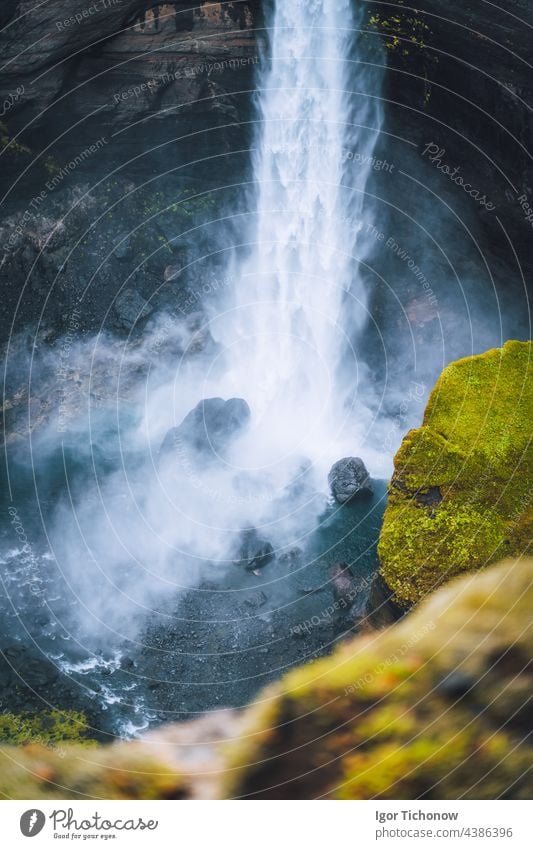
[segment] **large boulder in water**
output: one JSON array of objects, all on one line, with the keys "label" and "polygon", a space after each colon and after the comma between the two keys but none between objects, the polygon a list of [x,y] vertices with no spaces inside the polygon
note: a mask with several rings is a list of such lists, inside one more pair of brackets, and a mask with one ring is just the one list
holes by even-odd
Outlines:
[{"label": "large boulder in water", "polygon": [[332,493],[336,500],[341,504],[347,503],[355,497],[368,495],[372,494],[372,489],[370,477],[364,463],[360,458],[354,457],[348,457],[340,460],[335,463],[331,469],[328,476],[328,480]]},{"label": "large boulder in water", "polygon": [[532,470],[531,423],[533,419],[532,350],[530,342],[509,341],[501,348],[454,362],[445,368],[429,398],[422,426],[407,433],[395,458],[395,467],[378,548],[381,577],[392,594],[392,600],[403,609],[415,604],[445,581],[460,573],[484,568],[489,563],[507,554],[519,555],[527,550],[533,527],[533,512],[531,508]]},{"label": "large boulder in water", "polygon": [[221,398],[211,398],[202,401],[188,414],[180,425],[168,431],[161,447],[161,457],[173,453],[191,455],[204,458],[216,458],[225,452],[231,442],[246,426],[250,418],[250,408],[244,399],[233,398],[226,401]]}]

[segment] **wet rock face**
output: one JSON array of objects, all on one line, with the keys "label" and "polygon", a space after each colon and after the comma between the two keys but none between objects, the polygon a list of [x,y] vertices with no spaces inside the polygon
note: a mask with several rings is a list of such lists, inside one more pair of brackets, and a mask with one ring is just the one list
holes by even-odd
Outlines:
[{"label": "wet rock face", "polygon": [[334,464],[328,475],[328,481],[333,495],[337,501],[341,504],[347,503],[357,497],[367,496],[372,494],[372,488],[369,474],[362,460],[356,457],[342,458]]},{"label": "wet rock face", "polygon": [[444,370],[429,399],[422,427],[408,432],[395,458],[395,467],[378,548],[381,577],[390,590],[394,602],[405,609],[458,573],[483,568],[506,553],[519,554],[526,550],[531,534],[530,495],[533,483],[530,432],[533,415],[533,394],[531,390],[531,343],[510,341],[502,348],[453,363]]},{"label": "wet rock face", "polygon": [[244,568],[248,571],[257,572],[263,567],[269,564],[274,558],[274,550],[272,544],[261,536],[255,528],[248,528],[242,532],[238,548],[236,563]]},{"label": "wet rock face", "polygon": [[[533,10],[529,0],[511,0],[503,5],[481,7],[477,0],[455,3],[444,17],[440,0],[418,0],[416,17],[401,0],[393,0],[386,12],[378,6],[371,14],[379,14],[384,25],[377,27],[386,40],[390,72],[386,82],[387,94],[398,104],[388,110],[389,130],[400,133],[408,132],[409,138],[417,144],[420,155],[430,140],[440,143],[450,161],[475,177],[497,206],[499,216],[505,215],[506,228],[514,241],[528,240],[531,231],[516,199],[523,192],[532,193],[531,173],[524,133],[533,92],[531,77],[527,70],[532,61],[533,52],[530,34],[533,21]],[[503,241],[494,215],[480,215],[480,223],[493,243],[503,250]],[[393,31],[402,41],[392,45]],[[518,189],[517,193],[510,191],[511,184]],[[418,110],[416,118],[411,110]]]},{"label": "wet rock face", "polygon": [[123,329],[130,330],[137,325],[142,324],[152,311],[150,305],[134,290],[125,289],[116,299],[114,305],[115,320],[119,329]]},{"label": "wet rock face", "polygon": [[[131,320],[122,321],[110,304],[124,279],[154,310],[173,307],[181,316],[198,308],[199,292],[215,290],[216,263],[193,263],[211,251],[213,234],[206,226],[192,238],[173,240],[200,220],[216,218],[208,189],[240,182],[249,157],[225,153],[246,148],[254,80],[259,61],[257,41],[259,6],[256,1],[219,4],[159,3],[148,0],[112,0],[91,4],[83,0],[50,0],[36,6],[22,0],[18,3],[0,4],[5,26],[0,32],[0,51],[5,61],[0,76],[0,145],[4,166],[0,171],[0,192],[6,195],[0,229],[0,286],[4,294],[0,315],[0,328],[9,326],[15,311],[21,328],[38,319],[46,293],[53,289],[43,321],[59,334],[78,299],[84,297],[83,324],[88,333],[107,320],[114,332],[129,333]],[[24,285],[28,296],[17,307]]]},{"label": "wet rock face", "polygon": [[[196,99],[205,80],[203,64],[214,65],[210,73],[217,73],[223,89],[223,73],[253,69],[254,37],[251,31],[255,3],[198,4],[193,8],[186,2],[155,3],[150,0],[114,0],[90,5],[84,0],[52,0],[37,7],[25,0],[2,7],[5,28],[0,35],[0,49],[7,62],[0,79],[0,94],[4,97],[18,90],[22,92],[11,114],[23,111],[26,122],[51,104],[60,92],[73,91],[67,95],[70,117],[101,107],[101,124],[123,124],[141,113],[147,114],[172,105]],[[36,40],[35,31],[45,37]],[[38,123],[46,122],[46,115]]]},{"label": "wet rock face", "polygon": [[225,401],[221,398],[211,398],[200,402],[185,418],[181,424],[167,433],[161,447],[160,456],[164,458],[172,453],[180,454],[184,452],[190,459],[202,461],[219,459],[236,436],[244,429],[250,418],[250,410],[247,403],[242,399],[235,398]]}]

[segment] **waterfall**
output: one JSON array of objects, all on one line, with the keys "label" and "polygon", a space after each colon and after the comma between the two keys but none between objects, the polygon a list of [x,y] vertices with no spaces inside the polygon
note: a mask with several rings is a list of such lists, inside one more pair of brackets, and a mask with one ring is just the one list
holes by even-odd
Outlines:
[{"label": "waterfall", "polygon": [[[353,77],[366,84],[368,69],[360,60],[364,5],[349,0],[281,0],[275,4],[271,28],[270,61],[263,62],[258,87],[258,131],[253,164],[257,206],[250,216],[252,251],[235,268],[234,302],[224,316],[225,328],[219,332],[228,348],[230,390],[248,399],[256,423],[253,439],[256,452],[269,447],[258,463],[268,464],[295,452],[329,463],[341,449],[341,433],[347,424],[347,396],[355,398],[359,368],[352,345],[365,320],[365,296],[358,270],[358,259],[364,251],[363,209],[365,188],[372,166],[374,149],[381,122],[379,99],[353,90]],[[359,449],[351,427],[351,453]],[[372,87],[379,89],[378,71],[373,72]],[[361,397],[357,401],[361,421]]]},{"label": "waterfall", "polygon": [[[40,567],[52,599],[49,641],[54,657],[63,635],[55,621],[65,623],[67,645],[59,658],[67,671],[84,675],[94,668],[94,653],[103,659],[101,668],[120,674],[113,648],[131,638],[136,658],[143,654],[136,637],[149,622],[148,642],[155,640],[157,669],[168,644],[158,636],[176,616],[178,665],[171,671],[180,677],[182,656],[188,654],[193,685],[168,696],[197,711],[196,682],[205,688],[203,701],[210,709],[219,682],[232,683],[223,663],[234,669],[237,694],[265,667],[261,644],[273,649],[273,672],[308,654],[307,642],[283,638],[307,609],[322,615],[323,596],[302,590],[303,569],[312,586],[322,589],[327,573],[317,555],[331,545],[329,534],[358,538],[353,558],[372,556],[373,524],[363,538],[350,513],[327,503],[327,474],[333,462],[347,455],[361,455],[373,476],[379,476],[379,438],[366,439],[372,423],[370,388],[357,344],[366,319],[365,288],[360,270],[368,254],[367,233],[375,205],[368,202],[369,179],[381,121],[379,101],[380,72],[367,59],[364,31],[365,3],[354,0],[278,0],[269,24],[270,37],[257,85],[257,126],[253,159],[253,188],[246,213],[235,216],[242,225],[224,287],[204,307],[213,311],[203,327],[204,309],[170,330],[162,321],[143,341],[110,342],[99,332],[97,340],[69,342],[69,371],[90,375],[89,387],[107,383],[103,396],[116,401],[116,409],[90,401],[64,437],[49,431],[32,441],[32,464],[41,451],[40,465],[31,469],[32,486],[50,474],[43,502],[54,504],[60,469],[74,478],[50,516],[34,511],[43,521],[54,558]],[[235,414],[224,420],[216,411],[202,446],[197,404],[220,397],[245,399],[251,411],[250,425],[240,428]],[[197,587],[198,609],[206,621],[201,644],[195,642],[196,607],[177,608],[175,600]],[[107,677],[99,691],[127,707],[131,699],[129,683],[118,701]],[[277,559],[262,577],[241,564],[264,563],[273,553]],[[193,654],[196,650],[214,666],[211,680]],[[150,704],[151,690],[135,704]],[[319,651],[320,630],[310,642]],[[181,353],[190,344],[194,357]],[[83,463],[91,470],[82,478]]]}]

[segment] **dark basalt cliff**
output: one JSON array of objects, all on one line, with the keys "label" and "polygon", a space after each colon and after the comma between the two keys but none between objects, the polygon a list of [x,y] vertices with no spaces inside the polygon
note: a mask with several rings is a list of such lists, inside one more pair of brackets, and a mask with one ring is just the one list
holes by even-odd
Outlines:
[{"label": "dark basalt cliff", "polygon": [[205,3],[156,3],[149,0],[103,0],[90,4],[85,0],[47,2],[36,6],[24,1],[12,4],[3,13],[0,49],[6,62],[0,78],[1,100],[16,96],[6,115],[17,131],[52,130],[57,136],[57,124],[49,128],[50,121],[60,113],[54,104],[67,113],[68,127],[97,113],[102,129],[123,127],[133,120],[157,113],[163,109],[194,103],[207,96],[228,95],[238,88],[235,81],[249,89],[253,60],[257,58],[254,31],[255,2]]},{"label": "dark basalt cliff", "polygon": [[90,144],[106,141],[106,156],[92,161],[92,170],[128,165],[129,174],[154,171],[154,148],[172,142],[175,148],[171,154],[187,161],[209,151],[238,147],[246,135],[255,67],[259,61],[254,27],[259,15],[254,2],[210,3],[156,3],[145,0],[101,0],[97,2],[57,0],[34,7],[25,1],[11,6],[11,14],[4,13],[4,27],[0,35],[0,49],[6,61],[0,77],[0,126],[4,160],[9,166],[0,178],[0,188],[7,192],[3,207],[11,208],[14,177],[22,177],[16,195],[33,194],[40,169],[53,169],[68,163]]},{"label": "dark basalt cliff", "polygon": [[[531,398],[516,399],[531,350],[517,340],[502,349],[447,368],[432,398],[423,427],[410,433],[399,452],[380,549],[380,604],[394,591],[396,616],[454,574],[473,572],[442,588],[386,631],[351,639],[330,656],[295,670],[264,692],[256,709],[210,716],[194,725],[169,726],[139,742],[99,748],[87,736],[88,726],[100,721],[65,691],[70,710],[35,715],[14,673],[24,668],[42,694],[57,698],[60,686],[53,670],[16,645],[6,651],[12,713],[2,712],[0,741],[27,745],[17,751],[0,747],[2,795],[20,799],[64,796],[67,786],[73,798],[182,798],[187,797],[384,798],[531,797],[531,750],[523,743],[531,729],[531,560],[481,569],[503,555],[520,556],[530,524],[528,467],[522,464]],[[29,433],[51,422],[57,408],[74,422],[83,409],[103,409],[115,395],[125,407],[155,362],[208,351],[215,342],[203,326],[204,301],[229,281],[227,254],[243,242],[255,111],[255,73],[266,35],[262,14],[269,0],[158,3],[151,0],[1,0],[0,45],[4,63],[0,76],[0,337],[9,339],[3,409],[8,451],[22,458]],[[476,324],[512,338],[523,335],[516,314],[524,310],[533,199],[528,139],[533,91],[530,68],[533,57],[531,0],[506,0],[505,9],[487,0],[393,0],[360,3],[365,7],[365,39],[375,64],[389,64],[381,92],[385,122],[375,152],[395,170],[375,170],[376,255],[368,257],[368,309],[387,344],[388,379],[394,390],[395,366],[407,373],[405,335],[432,371],[441,330],[448,362],[470,314],[468,302],[477,304]],[[205,654],[221,650],[208,616],[193,638]],[[77,446],[72,464],[62,445],[61,461],[48,489],[51,504],[61,475],[85,461]],[[405,270],[408,257],[436,293],[433,302]],[[172,655],[180,632],[154,636],[157,653]],[[99,338],[102,330],[103,352],[86,367],[84,340]],[[111,438],[109,453],[92,451],[106,476],[117,462]],[[246,618],[264,607],[262,591],[244,600]],[[312,584],[300,587],[309,605],[323,605]],[[324,616],[313,639],[322,646],[331,626]],[[365,337],[365,369],[380,380]],[[157,710],[168,714],[165,690],[155,691]],[[469,195],[451,179],[458,172],[478,196]],[[481,333],[471,336],[472,349],[488,348]],[[352,88],[358,85],[365,61],[356,61]],[[265,641],[275,637],[267,619],[261,621]],[[423,394],[426,374],[412,368]],[[190,622],[206,612],[190,604]],[[140,661],[143,674],[153,656],[147,652]],[[81,738],[82,749],[60,750]],[[39,484],[33,452],[32,485]],[[488,293],[498,310],[489,315]]]},{"label": "dark basalt cliff", "polygon": [[[0,97],[5,101],[2,118],[12,133],[24,132],[24,141],[34,133],[58,136],[58,115],[66,112],[69,128],[78,121],[86,126],[94,114],[99,131],[126,126],[131,122],[179,106],[181,115],[221,110],[237,119],[236,98],[241,89],[249,98],[258,38],[262,36],[262,0],[240,0],[224,3],[158,3],[151,0],[101,0],[90,5],[86,0],[54,0],[37,6],[25,0],[2,3],[0,45],[5,64],[0,77]],[[527,140],[533,85],[528,71],[533,52],[531,33],[533,14],[529,0],[509,0],[504,9],[482,0],[443,4],[435,0],[420,0],[414,9],[406,0],[368,3],[368,34],[378,34],[386,46],[390,70],[386,86],[388,127],[423,146],[431,140],[445,148],[450,160],[467,171],[471,167],[504,216],[513,218],[517,229],[529,227],[515,198],[531,191]]]},{"label": "dark basalt cliff", "polygon": [[[92,278],[91,257],[77,255],[66,265],[67,250],[54,255],[54,248],[74,244],[104,202],[97,190],[101,179],[112,199],[127,195],[129,183],[154,178],[160,198],[131,197],[114,219],[106,218],[106,235],[118,241],[165,201],[179,199],[178,184],[189,193],[246,183],[254,118],[254,78],[265,35],[262,0],[241,0],[225,3],[157,3],[147,0],[55,0],[37,6],[23,0],[2,4],[0,46],[5,62],[0,77],[1,190],[3,210],[1,284],[6,295],[1,312],[9,323],[25,282],[43,295],[55,283],[53,314],[44,319],[58,333],[64,329],[61,317]],[[510,0],[504,9],[482,0],[442,4],[436,0],[420,0],[415,10],[406,0],[369,3],[365,25],[368,43],[386,46],[374,54],[380,64],[385,54],[389,68],[382,91],[386,122],[378,153],[396,164],[395,181],[384,175],[387,203],[380,206],[380,227],[414,257],[420,252],[420,231],[412,224],[433,216],[432,230],[444,244],[457,243],[440,214],[453,220],[489,267],[498,297],[523,296],[523,276],[531,265],[527,245],[533,223],[527,220],[527,205],[533,202],[526,145],[533,91],[529,69],[533,51],[530,35],[533,16],[528,0]],[[167,255],[143,263],[131,285],[148,300],[172,269],[191,262],[170,239],[185,228],[180,223],[147,234],[143,246],[136,237],[122,247],[121,270],[100,269],[105,281],[83,315],[88,328],[103,318],[99,308],[102,290],[115,297],[114,279],[123,278],[129,249],[132,270],[157,239],[168,243]],[[75,202],[66,192],[86,182],[94,186],[91,212],[76,205],[79,227],[72,227],[64,212]],[[495,207],[492,211],[465,196],[438,167],[439,163],[460,175]],[[238,210],[240,200],[226,188],[212,199],[214,208]],[[29,305],[19,304],[16,324],[23,326],[35,318],[35,295]],[[397,269],[385,267],[391,257],[381,256],[380,272],[402,286]],[[36,258],[56,221],[66,222],[42,255]],[[463,278],[480,273],[470,258],[459,270]],[[24,234],[12,239],[17,219],[26,214]],[[430,143],[443,152],[436,162],[423,152]],[[380,312],[379,284],[370,303],[376,315]],[[423,304],[421,322],[434,318],[430,308]],[[101,261],[105,255],[99,247],[91,252]],[[59,174],[51,192],[46,181]],[[401,210],[394,208],[395,197],[401,197]],[[207,272],[194,271],[203,283]]]},{"label": "dark basalt cliff", "polygon": [[[525,193],[531,205],[533,195],[529,142],[533,96],[533,80],[530,70],[533,59],[533,8],[529,0],[514,0],[498,5],[482,0],[453,0],[444,4],[438,0],[420,0],[415,5],[406,0],[372,3],[372,28],[381,34],[387,48],[390,71],[386,85],[388,131],[415,142],[420,156],[430,142],[445,150],[441,161],[452,169],[459,166],[464,177],[496,206],[495,211],[480,210],[479,217],[488,244],[495,241],[501,254],[513,256],[507,240],[512,240],[522,263],[528,264],[527,240],[531,235],[532,222],[528,221],[520,199]],[[428,174],[434,168],[425,155]]]},{"label": "dark basalt cliff", "polygon": [[[4,6],[0,46],[5,62],[0,78],[0,138],[1,150],[0,189],[2,200],[0,284],[4,293],[0,317],[7,334],[15,315],[16,330],[40,319],[47,338],[66,332],[69,317],[85,291],[80,332],[93,330],[112,308],[110,323],[115,331],[128,331],[131,306],[143,315],[166,303],[187,302],[191,295],[185,287],[196,279],[206,285],[207,273],[203,268],[177,280],[180,269],[194,258],[185,252],[193,245],[198,256],[213,234],[197,233],[193,240],[172,241],[216,204],[230,202],[227,197],[208,198],[208,191],[240,180],[248,165],[252,96],[259,46],[255,31],[262,18],[256,2],[158,4],[144,0],[99,0],[95,2],[57,0],[36,6],[25,1]],[[110,307],[125,277],[124,309]],[[152,304],[143,312],[143,299]]]}]

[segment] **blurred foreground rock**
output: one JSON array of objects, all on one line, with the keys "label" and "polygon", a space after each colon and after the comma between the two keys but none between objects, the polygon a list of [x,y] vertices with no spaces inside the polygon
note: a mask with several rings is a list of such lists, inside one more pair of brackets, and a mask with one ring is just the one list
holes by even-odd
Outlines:
[{"label": "blurred foreground rock", "polygon": [[256,704],[242,714],[221,711],[187,724],[164,726],[135,742],[92,747],[31,745],[1,748],[0,792],[7,798],[80,798],[163,799],[244,797],[298,799],[321,798],[453,799],[460,798],[531,798],[533,783],[529,773],[533,749],[525,740],[533,725],[531,698],[533,629],[530,612],[533,601],[533,560],[508,561],[479,574],[463,577],[447,585],[393,627],[345,643],[334,655],[291,672],[280,682],[264,691]]},{"label": "blurred foreground rock", "polygon": [[456,580],[436,593],[396,625],[345,644],[333,656],[295,670],[263,695],[260,703],[248,711],[241,739],[228,748],[228,765],[233,768],[224,792],[237,797],[296,799],[324,798],[383,799],[529,798],[533,790],[533,779],[528,775],[533,749],[525,740],[533,725],[531,697],[533,628],[530,613],[533,596],[533,560],[508,561],[481,574]]}]

